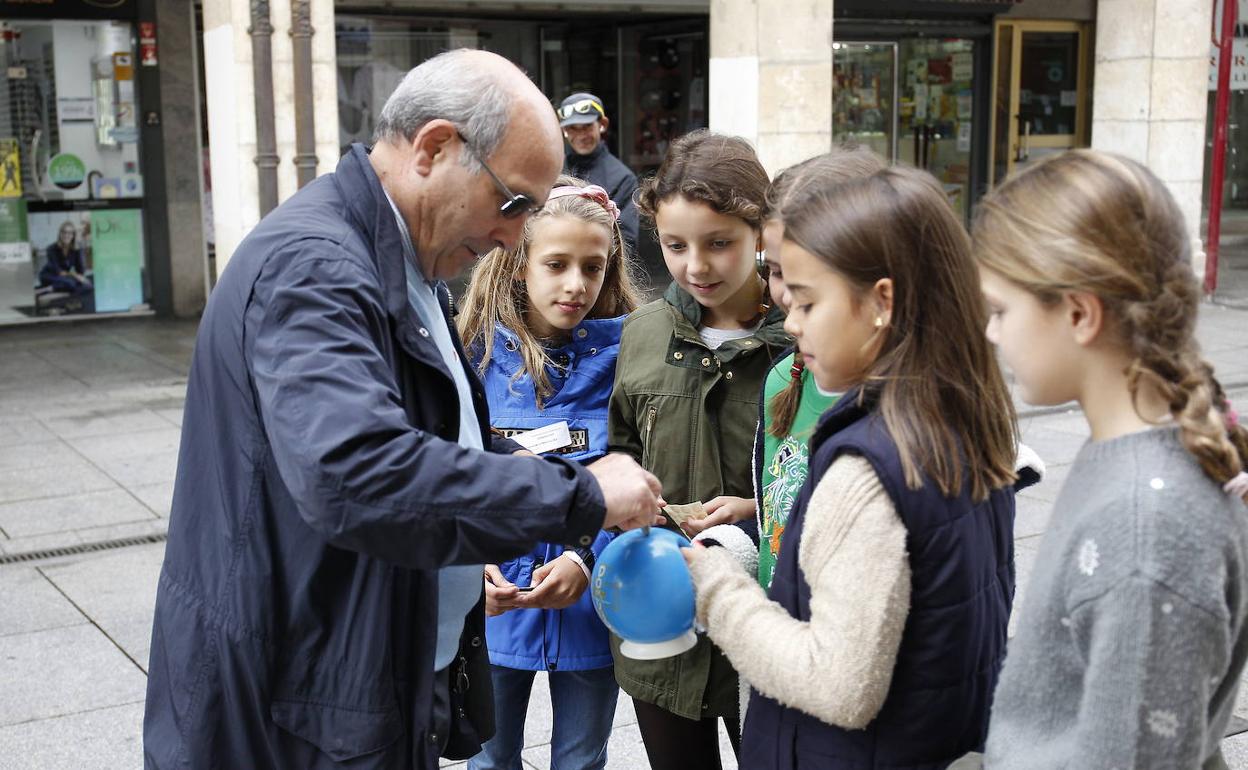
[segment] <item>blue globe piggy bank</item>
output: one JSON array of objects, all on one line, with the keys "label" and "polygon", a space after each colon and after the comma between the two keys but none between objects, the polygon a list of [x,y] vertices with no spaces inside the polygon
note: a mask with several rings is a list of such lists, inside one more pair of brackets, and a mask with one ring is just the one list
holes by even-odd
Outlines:
[{"label": "blue globe piggy bank", "polygon": [[658,659],[680,654],[697,644],[694,632],[695,600],[693,583],[680,549],[690,544],[672,531],[656,528],[627,531],[612,541],[597,559],[591,589],[592,598],[598,614],[606,626],[622,639],[621,653],[633,659]]}]

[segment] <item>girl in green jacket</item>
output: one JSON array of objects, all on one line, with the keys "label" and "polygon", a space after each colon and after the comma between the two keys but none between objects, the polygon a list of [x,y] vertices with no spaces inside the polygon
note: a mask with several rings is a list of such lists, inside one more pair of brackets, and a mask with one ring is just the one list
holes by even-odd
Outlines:
[{"label": "girl in green jacket", "polygon": [[[734,518],[753,514],[751,459],[760,388],[773,359],[791,342],[783,330],[783,312],[771,304],[765,282],[756,269],[769,179],[749,144],[740,139],[699,130],[674,141],[658,173],[640,186],[638,210],[653,222],[672,281],[664,297],[637,310],[625,322],[609,415],[610,450],[629,453],[664,483],[663,498],[672,503],[701,502],[711,516],[726,506],[749,506]],[[617,681],[632,698],[650,764],[654,770],[720,769],[717,719],[723,719],[735,749],[739,741],[736,673],[704,635],[693,649],[672,658],[639,662],[621,656],[614,638]]]},{"label": "girl in green jacket", "polygon": [[[808,473],[808,442],[822,413],[835,403],[838,395],[819,390],[801,358],[789,351],[776,361],[767,374],[758,409],[758,427],[754,442],[754,495],[752,500],[728,500],[715,513],[683,525],[686,531],[716,540],[739,556],[746,555],[743,566],[756,573],[761,587],[769,588],[790,508]],[[776,215],[789,195],[828,181],[864,178],[884,168],[884,162],[868,149],[847,145],[808,159],[778,173],[768,192],[768,214],[761,233],[764,246],[763,261],[771,300],[787,314],[790,302],[778,256],[785,226]]]}]

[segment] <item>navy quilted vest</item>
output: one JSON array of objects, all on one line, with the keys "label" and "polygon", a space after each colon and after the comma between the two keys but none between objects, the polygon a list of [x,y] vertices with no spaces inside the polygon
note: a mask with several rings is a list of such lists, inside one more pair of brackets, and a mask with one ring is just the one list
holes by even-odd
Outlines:
[{"label": "navy quilted vest", "polygon": [[981,750],[986,739],[991,700],[1005,654],[1007,627],[1014,591],[1013,529],[1015,496],[1012,487],[996,490],[982,503],[974,503],[967,491],[954,498],[946,497],[930,482],[918,490],[907,489],[897,448],[885,429],[883,417],[850,392],[822,418],[812,440],[811,473],[792,510],[769,596],[802,621],[810,620],[810,589],[798,566],[799,545],[811,491],[841,453],[859,454],[871,463],[904,522],[912,577],[911,603],[888,695],[879,715],[863,730],[844,730],[753,692],[743,734],[741,766],[754,769],[785,768],[853,770],[872,768],[942,769],[968,751]]}]

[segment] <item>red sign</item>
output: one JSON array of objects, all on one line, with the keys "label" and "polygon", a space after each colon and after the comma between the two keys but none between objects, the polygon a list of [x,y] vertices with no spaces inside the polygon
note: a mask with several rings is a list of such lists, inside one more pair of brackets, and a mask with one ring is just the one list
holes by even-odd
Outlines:
[{"label": "red sign", "polygon": [[158,66],[156,33],[156,25],[152,22],[139,22],[139,44],[140,62],[142,66]]}]

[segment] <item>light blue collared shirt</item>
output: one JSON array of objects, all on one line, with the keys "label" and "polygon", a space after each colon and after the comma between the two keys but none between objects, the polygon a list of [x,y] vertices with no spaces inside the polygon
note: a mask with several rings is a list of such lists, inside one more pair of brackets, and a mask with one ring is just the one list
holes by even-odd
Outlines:
[{"label": "light blue collared shirt", "polygon": [[[406,224],[394,203],[386,193],[401,233],[409,303],[422,322],[421,333],[427,332],[440,352],[457,390],[460,416],[458,443],[463,447],[479,450],[484,449],[468,381],[451,337],[447,322],[437,297],[438,283],[427,280],[419,270],[416,254]],[[439,570],[437,641],[435,656],[435,670],[441,670],[451,663],[457,651],[466,616],[477,603],[482,589],[483,565],[452,565]]]}]

